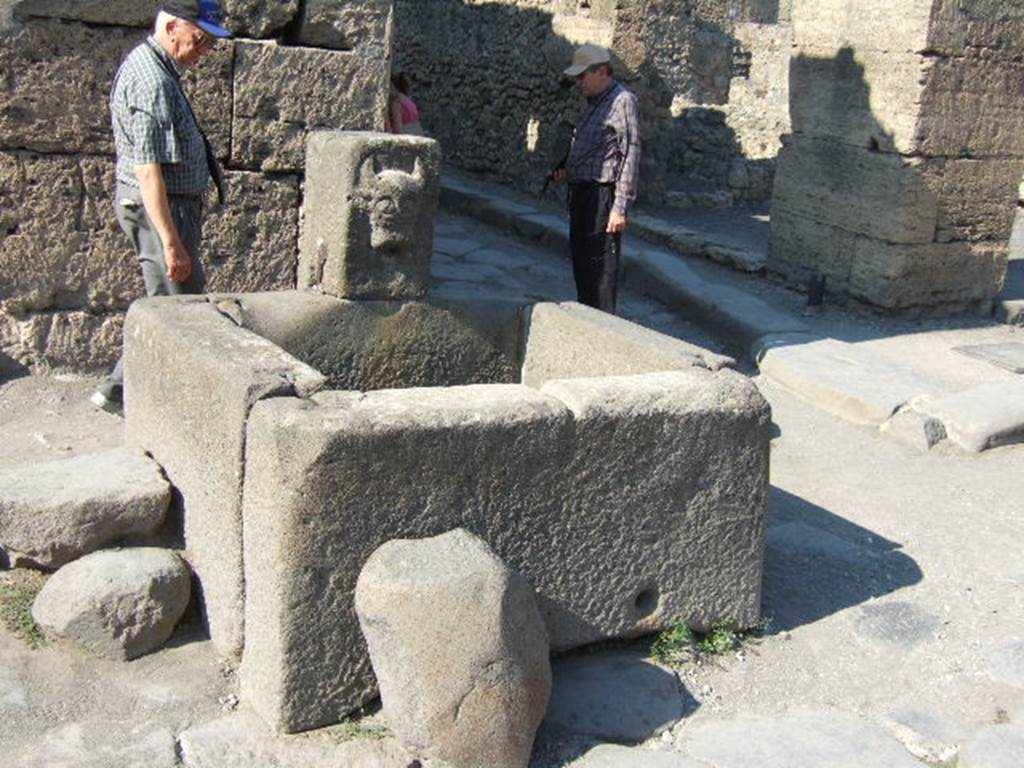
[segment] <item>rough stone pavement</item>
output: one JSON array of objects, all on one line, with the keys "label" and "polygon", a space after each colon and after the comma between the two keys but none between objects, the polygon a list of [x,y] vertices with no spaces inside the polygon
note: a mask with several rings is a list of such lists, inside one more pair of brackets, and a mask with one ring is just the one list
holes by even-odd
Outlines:
[{"label": "rough stone pavement", "polygon": [[[665,670],[642,660],[642,645],[575,655],[556,661],[554,703],[537,741],[532,768],[658,766],[693,768],[946,765],[959,754],[961,767],[1019,765],[1024,703],[1024,507],[1020,489],[1024,446],[1011,445],[972,455],[944,442],[924,453],[817,407],[741,360],[771,403],[775,423],[764,593],[765,631],[734,653]],[[0,629],[0,743],[11,766],[207,765],[180,750],[186,733],[194,755],[219,753],[219,767],[328,764],[288,755],[350,734],[344,729],[274,741],[241,711],[218,730],[215,744],[203,728],[233,717],[235,676],[217,666],[211,647],[186,626],[167,649],[122,666],[53,648],[31,651]],[[438,225],[434,274],[440,292],[570,299],[573,293],[568,263],[544,247],[505,238],[474,220],[443,213]],[[24,378],[0,383],[0,467],[91,451],[119,443],[120,420],[85,406],[91,380]],[[830,336],[907,361],[951,386],[971,387],[991,365],[934,351],[1004,337],[1006,330],[974,322],[955,329],[890,323],[829,308],[808,320]],[[633,290],[628,283],[621,313],[651,327],[719,351],[724,347],[703,327]],[[388,740],[345,741],[343,764],[387,766]],[[610,722],[618,731],[601,735]]]}]

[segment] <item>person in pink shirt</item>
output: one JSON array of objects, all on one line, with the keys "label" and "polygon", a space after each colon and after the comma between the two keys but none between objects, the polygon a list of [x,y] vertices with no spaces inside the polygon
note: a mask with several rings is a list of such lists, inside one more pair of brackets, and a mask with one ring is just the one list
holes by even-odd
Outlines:
[{"label": "person in pink shirt", "polygon": [[396,74],[391,77],[391,85],[388,109],[388,132],[399,134],[424,135],[420,121],[420,112],[416,104],[408,95],[410,90],[408,78],[403,74]]}]

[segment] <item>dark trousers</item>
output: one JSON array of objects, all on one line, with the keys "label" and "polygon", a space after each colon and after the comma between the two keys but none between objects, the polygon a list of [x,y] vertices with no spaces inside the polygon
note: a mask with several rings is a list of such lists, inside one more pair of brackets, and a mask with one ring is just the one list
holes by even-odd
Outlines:
[{"label": "dark trousers", "polygon": [[[168,201],[175,226],[191,257],[191,273],[185,281],[180,283],[172,281],[166,271],[162,242],[145,212],[138,189],[119,184],[116,189],[115,212],[119,224],[131,241],[139,263],[147,296],[155,296],[203,293],[205,285],[205,275],[199,256],[202,233],[203,206],[200,198],[169,196]],[[98,389],[108,398],[119,399],[123,383],[123,354]]]},{"label": "dark trousers", "polygon": [[578,299],[580,303],[614,314],[616,306],[621,234],[608,234],[606,230],[615,195],[615,185],[590,182],[573,182],[569,189],[570,247]]}]

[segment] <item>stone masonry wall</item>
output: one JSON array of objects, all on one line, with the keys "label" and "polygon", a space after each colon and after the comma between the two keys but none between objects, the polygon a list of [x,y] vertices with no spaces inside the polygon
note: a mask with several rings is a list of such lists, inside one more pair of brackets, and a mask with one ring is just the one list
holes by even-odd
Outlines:
[{"label": "stone masonry wall", "polygon": [[[99,371],[110,365],[120,350],[122,318],[131,301],[144,293],[129,243],[115,222],[112,205],[114,162],[107,98],[114,73],[124,55],[145,38],[159,3],[121,0],[0,0],[0,374],[16,369]],[[294,288],[306,134],[314,128],[382,130],[390,65],[391,0],[288,0],[270,3],[224,0],[228,27],[243,38],[221,44],[184,79],[198,117],[225,166],[229,202],[207,214],[203,258],[210,291],[252,291]]]},{"label": "stone masonry wall", "polygon": [[575,46],[586,41],[613,48],[621,63],[617,73],[641,98],[643,145],[641,199],[660,204],[675,176],[724,190],[737,202],[763,202],[770,193],[773,160],[788,125],[786,74],[790,44],[788,0],[431,0],[395,0],[395,63],[409,76],[428,131],[441,142],[447,162],[526,191],[538,191],[544,174],[564,154],[583,101],[561,74]]},{"label": "stone masonry wall", "polygon": [[893,311],[987,312],[1004,279],[1008,245],[1024,163],[1024,105],[1018,95],[1024,90],[1024,6],[993,0],[915,0],[904,7],[873,0],[854,10],[845,0],[797,0],[794,12],[796,46],[791,66],[793,136],[781,154],[772,208],[772,233],[769,269],[798,284],[816,272],[826,276],[828,291]]}]

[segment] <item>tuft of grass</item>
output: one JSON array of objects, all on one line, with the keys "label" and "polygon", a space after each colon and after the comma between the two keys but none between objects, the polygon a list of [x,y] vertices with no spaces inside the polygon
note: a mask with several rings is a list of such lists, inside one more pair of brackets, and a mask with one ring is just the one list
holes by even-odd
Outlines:
[{"label": "tuft of grass", "polygon": [[7,630],[27,644],[31,649],[39,648],[45,644],[45,638],[32,617],[31,611],[34,600],[45,582],[45,576],[31,572],[15,571],[4,575],[0,580],[0,621]]},{"label": "tuft of grass", "polygon": [[676,624],[656,637],[651,644],[649,654],[655,661],[670,666],[677,666],[693,660],[697,655],[709,656],[726,654],[740,647],[749,633],[736,630],[731,623],[723,622],[714,625],[710,631],[704,634],[694,632],[684,623]]},{"label": "tuft of grass", "polygon": [[392,734],[388,728],[374,721],[372,714],[379,710],[379,706],[368,710],[364,705],[346,716],[337,724],[323,729],[337,744],[359,738],[377,740],[389,738]]}]

